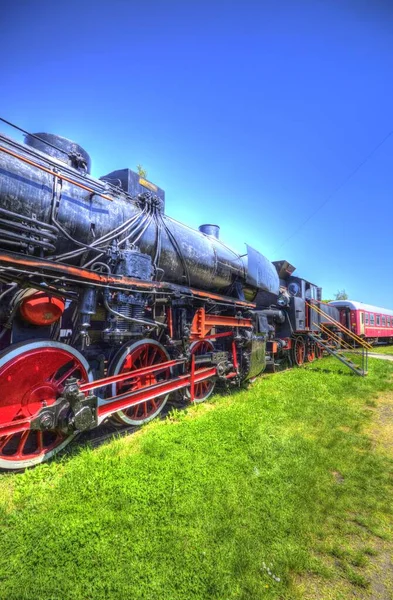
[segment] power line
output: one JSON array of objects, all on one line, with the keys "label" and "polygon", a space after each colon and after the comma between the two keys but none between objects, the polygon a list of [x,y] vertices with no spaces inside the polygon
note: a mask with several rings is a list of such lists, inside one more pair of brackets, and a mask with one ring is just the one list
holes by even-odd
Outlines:
[{"label": "power line", "polygon": [[282,248],[285,244],[297,234],[299,230],[303,228],[305,224],[306,224],[321,210],[342,187],[362,168],[375,153],[393,134],[393,129],[382,139],[362,161],[355,167],[353,171],[348,174],[345,178],[327,197],[316,210],[309,215],[277,248],[275,251],[276,252]]},{"label": "power line", "polygon": [[28,136],[32,137],[53,148],[69,156],[69,152],[65,151],[64,150],[45,140],[34,134],[30,133],[27,131],[16,125],[1,117],[0,116],[0,121],[1,121],[10,126],[23,133]]}]

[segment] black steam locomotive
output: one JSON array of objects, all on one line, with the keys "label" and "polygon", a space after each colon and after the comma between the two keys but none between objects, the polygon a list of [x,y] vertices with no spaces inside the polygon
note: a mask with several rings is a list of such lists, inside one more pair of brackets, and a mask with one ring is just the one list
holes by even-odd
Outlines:
[{"label": "black steam locomotive", "polygon": [[[197,232],[165,215],[165,191],[128,169],[115,171],[96,180],[90,176],[90,156],[77,144],[58,136],[41,133],[26,136],[24,145],[1,134],[0,138],[0,468],[19,469],[44,461],[64,447],[78,432],[92,429],[108,419],[119,425],[139,425],[157,416],[173,391],[194,403],[206,400],[217,384],[238,385],[259,375],[269,364],[272,369],[281,364],[298,364],[321,356],[322,349],[308,334],[322,316],[310,315],[309,302],[321,301],[321,289],[309,282],[293,275],[294,269],[286,260],[273,263],[248,245],[246,256],[240,256],[220,242],[218,225],[202,225]],[[325,312],[337,318],[337,309],[325,307]]]}]

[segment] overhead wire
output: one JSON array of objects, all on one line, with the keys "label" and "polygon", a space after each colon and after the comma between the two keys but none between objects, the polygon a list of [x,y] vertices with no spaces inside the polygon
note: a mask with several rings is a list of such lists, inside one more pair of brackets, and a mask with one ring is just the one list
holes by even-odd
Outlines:
[{"label": "overhead wire", "polygon": [[0,121],[4,122],[4,123],[29,136],[38,140],[43,143],[64,154],[68,156],[69,156],[69,152],[41,138],[35,134],[33,134],[16,125],[5,119],[1,117],[0,116]]},{"label": "overhead wire", "polygon": [[338,191],[340,191],[345,184],[361,169],[376,152],[393,134],[393,130],[391,130],[371,151],[340,183],[326,198],[307,218],[302,221],[280,245],[276,248],[275,253],[279,250],[290,240],[328,203]]}]

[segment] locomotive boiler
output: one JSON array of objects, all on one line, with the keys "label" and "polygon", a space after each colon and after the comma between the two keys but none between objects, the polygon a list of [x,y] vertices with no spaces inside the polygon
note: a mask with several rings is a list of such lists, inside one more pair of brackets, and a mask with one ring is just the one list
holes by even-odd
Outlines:
[{"label": "locomotive boiler", "polygon": [[165,194],[159,187],[127,168],[114,171],[97,179],[90,175],[90,156],[80,145],[50,133],[27,134],[23,144],[1,134],[0,144],[0,468],[17,469],[39,463],[64,448],[77,433],[96,427],[108,419],[117,426],[141,425],[159,414],[172,393],[192,402],[205,401],[218,383],[228,387],[253,379],[269,365],[274,369],[280,362],[300,364],[305,357],[311,360],[319,346],[300,334],[313,329],[306,301],[320,301],[319,287],[293,276],[293,268],[286,260],[274,264],[250,246],[242,257],[220,241],[218,225],[204,224],[197,231],[165,215]]},{"label": "locomotive boiler", "polygon": [[[260,288],[278,295],[278,277],[272,263],[252,249],[252,259],[248,262],[218,240],[218,226],[202,225],[199,232],[166,216],[164,212],[164,192],[129,169],[112,172],[98,180],[90,177],[90,157],[79,145],[58,136],[42,133],[26,136],[26,144],[22,145],[10,139],[0,138],[4,149],[1,156],[3,177],[0,182],[0,210],[3,226],[0,230],[0,243],[14,250],[30,249],[30,254],[46,256],[53,260],[95,268],[103,262],[111,248],[115,252],[123,252],[130,248],[136,248],[151,257],[154,277],[168,281],[226,293],[240,283],[239,293],[251,294]],[[136,271],[122,274],[138,277],[138,269],[135,264]]]}]

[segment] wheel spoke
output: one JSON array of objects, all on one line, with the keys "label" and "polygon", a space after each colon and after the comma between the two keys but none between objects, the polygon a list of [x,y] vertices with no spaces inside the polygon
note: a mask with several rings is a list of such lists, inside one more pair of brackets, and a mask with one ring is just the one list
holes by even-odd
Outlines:
[{"label": "wheel spoke", "polygon": [[0,454],[2,451],[6,446],[13,436],[11,435],[6,435],[0,442]]},{"label": "wheel spoke", "polygon": [[43,432],[38,430],[36,433],[37,450],[35,450],[39,453],[41,453],[43,449]]},{"label": "wheel spoke", "polygon": [[145,347],[141,353],[141,358],[140,356],[141,364],[143,367],[148,366],[148,351],[146,347]]},{"label": "wheel spoke", "polygon": [[158,350],[157,348],[154,348],[151,354],[150,360],[148,360],[148,366],[152,366],[154,364],[154,360],[157,354]]},{"label": "wheel spoke", "polygon": [[132,365],[130,368],[130,370],[142,368],[145,366],[142,361],[140,356],[137,357],[133,359],[135,360],[131,360]]},{"label": "wheel spoke", "polygon": [[21,455],[23,452],[23,450],[28,439],[30,431],[28,430],[22,433],[17,449],[16,453],[17,455]]},{"label": "wheel spoke", "polygon": [[78,369],[78,365],[75,360],[69,369],[62,375],[58,378],[56,378],[56,372],[52,377],[51,381],[53,381],[59,386],[60,386],[69,378],[70,378],[73,373]]}]

